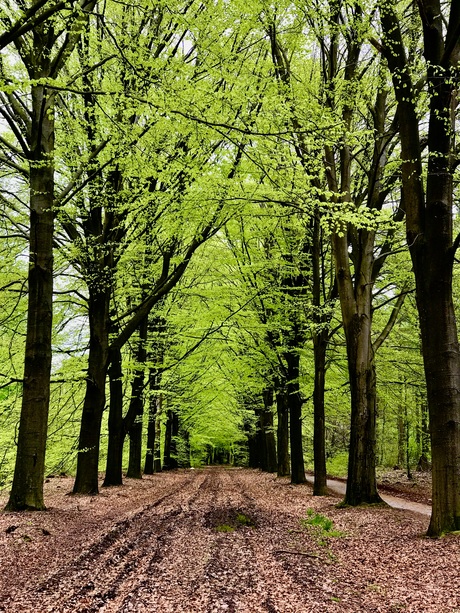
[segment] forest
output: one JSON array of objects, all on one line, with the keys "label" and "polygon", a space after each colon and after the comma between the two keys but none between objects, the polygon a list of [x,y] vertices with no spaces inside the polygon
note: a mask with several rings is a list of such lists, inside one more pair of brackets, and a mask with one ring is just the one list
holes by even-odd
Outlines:
[{"label": "forest", "polygon": [[460,4],[453,0],[274,0],[170,0],[0,0],[0,66],[0,486],[8,495],[6,511],[45,510],[44,482],[58,475],[71,476],[73,493],[90,497],[129,480],[174,469],[217,464],[256,468],[298,484],[306,483],[306,471],[314,472],[313,495],[327,495],[326,475],[346,477],[345,508],[381,503],[376,474],[381,469],[432,470],[432,513],[426,534],[435,537],[460,531],[460,358],[456,320],[460,293],[457,253],[460,244],[458,118]]}]

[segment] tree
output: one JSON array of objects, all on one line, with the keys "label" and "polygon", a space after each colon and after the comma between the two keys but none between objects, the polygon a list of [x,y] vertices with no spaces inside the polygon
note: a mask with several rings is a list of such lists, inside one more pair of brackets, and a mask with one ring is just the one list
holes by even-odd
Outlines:
[{"label": "tree", "polygon": [[[7,509],[12,510],[40,510],[44,508],[43,486],[50,390],[53,282],[53,253],[55,202],[55,107],[56,93],[51,84],[61,73],[88,22],[89,16],[96,2],[83,0],[73,5],[69,13],[64,5],[38,2],[29,7],[14,21],[2,11],[2,20],[8,29],[2,36],[2,45],[13,43],[15,48],[11,55],[20,59],[28,78],[24,79],[27,96],[25,103],[20,89],[11,85],[16,75],[6,65],[10,58],[2,60],[0,70],[6,87],[2,95],[2,115],[18,144],[2,139],[14,158],[21,160],[16,167],[29,182],[30,197],[28,299],[28,312],[23,381],[23,393],[14,478]],[[21,164],[28,160],[28,171]]]},{"label": "tree", "polygon": [[381,0],[379,4],[384,44],[377,44],[387,61],[392,77],[400,119],[402,193],[401,206],[405,213],[407,240],[412,260],[416,286],[416,298],[419,317],[430,423],[433,470],[433,508],[428,534],[434,536],[460,529],[460,358],[452,289],[453,265],[460,238],[453,239],[452,228],[455,158],[457,75],[460,52],[460,10],[457,2],[442,3],[438,0],[418,0],[418,10],[412,16],[411,28],[423,29],[423,53],[426,65],[426,78],[429,107],[428,115],[429,123],[427,145],[428,161],[424,163],[424,149],[418,112],[418,92],[412,67],[419,57],[403,37],[402,18],[389,1]]}]

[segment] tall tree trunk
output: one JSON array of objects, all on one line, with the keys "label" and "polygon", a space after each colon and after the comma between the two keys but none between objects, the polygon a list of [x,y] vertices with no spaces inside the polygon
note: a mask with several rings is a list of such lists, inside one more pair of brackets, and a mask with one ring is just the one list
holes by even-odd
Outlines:
[{"label": "tall tree trunk", "polygon": [[430,453],[430,446],[429,442],[430,436],[429,428],[428,407],[424,395],[418,395],[418,400],[420,412],[420,417],[418,426],[419,448],[419,458],[417,466],[417,470],[422,471],[426,471],[430,469],[429,455]]},{"label": "tall tree trunk", "polygon": [[77,469],[73,493],[84,494],[98,494],[98,468],[101,426],[103,413],[105,406],[105,389],[109,352],[109,292],[99,292],[90,287],[89,308],[90,339],[89,348],[88,369],[86,381],[86,391],[83,408],[78,446]]},{"label": "tall tree trunk", "polygon": [[53,220],[54,176],[54,94],[48,94],[44,85],[33,85],[32,90],[32,108],[30,178],[30,226],[27,323],[22,402],[14,477],[7,510],[44,510],[43,489],[50,392],[53,280],[53,246],[54,224]]},{"label": "tall tree trunk", "polygon": [[402,401],[398,405],[397,423],[398,439],[398,443],[397,464],[398,468],[402,468],[404,466],[405,458],[405,434],[404,413],[404,409]]},{"label": "tall tree trunk", "polygon": [[149,388],[150,392],[149,401],[149,412],[147,430],[147,447],[145,459],[144,472],[146,474],[154,474],[154,456],[155,448],[156,428],[157,408],[160,400],[159,391],[161,378],[161,374],[156,367],[150,367],[149,372]]},{"label": "tall tree trunk", "polygon": [[306,483],[303,453],[302,430],[302,401],[300,391],[299,376],[300,372],[300,357],[297,352],[291,351],[285,354],[285,358],[287,367],[287,391],[289,407],[290,435],[291,467],[291,482],[295,484]]},{"label": "tall tree trunk", "polygon": [[180,430],[180,434],[183,441],[184,451],[184,455],[183,459],[179,462],[179,467],[184,468],[190,468],[191,464],[191,453],[190,438],[190,434],[188,430],[181,428]]},{"label": "tall tree trunk", "polygon": [[161,458],[161,421],[160,417],[162,413],[163,396],[160,395],[157,407],[156,428],[155,433],[154,456],[154,473],[158,473],[162,471]]},{"label": "tall tree trunk", "polygon": [[369,319],[362,315],[355,315],[346,330],[349,374],[351,397],[351,420],[347,485],[344,503],[353,506],[365,503],[370,504],[382,502],[377,490],[376,473],[376,392],[375,367],[370,335]]},{"label": "tall tree trunk", "polygon": [[248,464],[249,468],[260,468],[260,446],[258,442],[258,431],[254,432],[250,431],[248,435]]},{"label": "tall tree trunk", "polygon": [[141,478],[142,446],[142,436],[144,404],[143,394],[145,373],[145,364],[147,356],[146,345],[148,329],[148,318],[146,317],[141,323],[139,327],[139,338],[136,356],[136,365],[134,377],[132,384],[132,391],[129,409],[124,421],[124,430],[128,432],[130,441],[128,470],[126,476],[130,478]]},{"label": "tall tree trunk", "polygon": [[[370,504],[382,502],[377,490],[375,469],[376,463],[376,383],[374,353],[371,340],[372,318],[372,298],[375,233],[370,230],[360,230],[356,240],[359,244],[360,264],[353,281],[350,265],[347,236],[333,235],[333,243],[336,275],[346,342],[351,401],[351,418],[347,485],[344,503],[349,505]],[[349,152],[344,150],[343,155],[348,156]]]},{"label": "tall tree trunk", "polygon": [[328,303],[336,294],[337,287],[336,283],[326,292],[326,276],[322,268],[324,264],[322,232],[320,222],[320,213],[316,212],[313,219],[313,238],[312,261],[313,290],[314,320],[315,328],[313,334],[314,368],[315,369],[313,398],[314,414],[313,452],[314,456],[314,476],[313,495],[321,496],[327,494],[326,447],[325,408],[325,389],[327,348],[330,338],[330,326],[332,311],[322,298],[322,296],[328,295]]},{"label": "tall tree trunk", "polygon": [[277,426],[277,476],[280,477],[290,475],[289,433],[289,400],[287,394],[287,389],[279,388],[276,394],[277,416],[278,421]]},{"label": "tall tree trunk", "polygon": [[171,467],[171,452],[172,430],[173,426],[172,421],[172,411],[168,409],[167,414],[167,418],[165,426],[164,444],[163,457],[163,470],[169,470]]},{"label": "tall tree trunk", "polygon": [[[427,397],[430,419],[431,448],[432,452],[432,515],[428,534],[435,537],[447,531],[460,530],[460,365],[458,339],[450,284],[452,280],[441,276],[444,267],[437,267],[434,261],[427,263],[426,277],[418,280],[417,287],[418,295],[417,299],[422,333],[422,343],[427,389]],[[433,254],[428,260],[437,259]]]},{"label": "tall tree trunk", "polygon": [[326,352],[329,339],[329,331],[323,329],[314,335],[314,390],[313,394],[314,412],[314,431],[313,440],[314,462],[314,478],[313,495],[322,496],[327,494],[326,448],[325,441],[325,384],[326,362]]},{"label": "tall tree trunk", "polygon": [[106,465],[106,471],[103,486],[113,486],[122,485],[122,476],[123,446],[125,435],[123,428],[123,394],[122,371],[122,360],[121,351],[118,349],[112,352],[110,365],[108,370],[110,386],[110,400],[108,424],[108,447]]},{"label": "tall tree trunk", "polygon": [[416,282],[416,300],[419,317],[430,423],[433,481],[432,512],[428,535],[435,536],[460,529],[460,354],[452,291],[453,263],[460,239],[453,240],[453,182],[458,78],[460,12],[456,2],[444,5],[438,1],[419,0],[418,5],[424,38],[424,54],[427,65],[427,79],[430,97],[428,143],[428,167],[426,175],[426,195],[423,186],[422,158],[416,97],[399,21],[393,7],[382,0],[379,4],[384,41],[383,51],[392,75],[400,119],[402,194],[402,207],[406,213],[406,231]]},{"label": "tall tree trunk", "polygon": [[179,434],[179,417],[176,411],[170,411],[170,415],[168,419],[172,420],[171,421],[171,439],[170,443],[169,466],[167,466],[171,469],[176,469],[178,466],[178,461],[177,457],[178,451],[177,445]]},{"label": "tall tree trunk", "polygon": [[259,414],[259,420],[261,436],[261,445],[262,449],[261,466],[262,470],[269,472],[276,472],[277,468],[276,451],[273,422],[273,414],[272,410],[273,404],[273,389],[270,388],[263,391],[263,408]]}]

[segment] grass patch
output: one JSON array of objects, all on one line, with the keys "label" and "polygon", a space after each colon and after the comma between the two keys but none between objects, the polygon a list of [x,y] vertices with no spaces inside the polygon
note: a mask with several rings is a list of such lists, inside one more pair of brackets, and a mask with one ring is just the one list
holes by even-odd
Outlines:
[{"label": "grass patch", "polygon": [[217,508],[207,514],[205,518],[205,526],[211,528],[218,532],[227,533],[246,528],[257,528],[256,520],[244,511],[240,509],[228,508]]},{"label": "grass patch", "polygon": [[232,532],[235,530],[235,527],[227,524],[223,524],[215,527],[215,529],[217,532],[221,532],[225,533]]},{"label": "grass patch", "polygon": [[343,533],[335,529],[333,521],[326,516],[315,512],[314,509],[309,508],[307,511],[307,517],[300,520],[300,524],[304,529],[308,529],[319,545],[323,546],[327,545],[327,538],[338,538],[343,536]]}]

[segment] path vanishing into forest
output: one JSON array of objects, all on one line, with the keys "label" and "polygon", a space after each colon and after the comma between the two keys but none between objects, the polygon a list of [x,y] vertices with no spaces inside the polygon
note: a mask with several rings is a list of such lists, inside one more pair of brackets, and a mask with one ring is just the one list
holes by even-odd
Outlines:
[{"label": "path vanishing into forest", "polygon": [[[399,497],[392,496],[381,491],[379,491],[381,498],[392,508],[410,511],[431,517],[431,506],[424,504],[407,500]],[[346,491],[346,481],[343,480],[327,479],[327,487],[335,494],[342,496],[344,496]],[[308,475],[306,477],[309,484],[313,485],[315,477]]]},{"label": "path vanishing into forest", "polygon": [[[421,538],[428,525],[427,515],[383,506],[337,509],[338,496],[313,497],[311,485],[293,486],[285,479],[250,469],[211,468],[163,473],[125,482],[126,486],[104,489],[96,497],[68,496],[72,479],[51,478],[46,485],[45,494],[49,510],[41,513],[0,513],[0,611],[15,613],[117,612],[182,613],[276,613],[405,611],[454,613],[460,611],[458,584],[458,539],[451,537],[437,540]],[[320,515],[333,519],[335,536],[313,527],[304,520]]]}]

